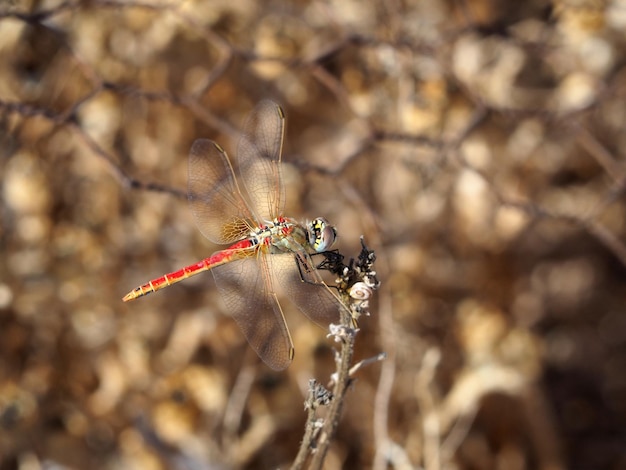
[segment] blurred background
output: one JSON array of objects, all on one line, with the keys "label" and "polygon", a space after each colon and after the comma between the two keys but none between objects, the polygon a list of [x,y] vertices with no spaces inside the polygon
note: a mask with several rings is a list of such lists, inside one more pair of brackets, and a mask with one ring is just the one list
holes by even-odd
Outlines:
[{"label": "blurred background", "polygon": [[259,361],[224,308],[208,272],[128,305],[120,298],[137,285],[201,259],[218,249],[199,234],[185,199],[188,149],[197,137],[214,139],[233,155],[245,116],[264,97],[280,102],[287,115],[284,174],[288,198],[286,215],[304,219],[322,215],[338,226],[340,252],[356,257],[361,233],[378,257],[376,268],[382,284],[357,337],[357,361],[385,351],[389,357],[358,372],[325,468],[425,469],[626,469],[626,263],[624,190],[626,186],[626,1],[590,0],[304,1],[2,0],[0,10],[0,469],[175,469],[288,468],[304,432],[303,404],[309,377],[326,384],[333,369],[333,342],[297,312],[287,312],[297,354],[292,366],[276,373]]}]

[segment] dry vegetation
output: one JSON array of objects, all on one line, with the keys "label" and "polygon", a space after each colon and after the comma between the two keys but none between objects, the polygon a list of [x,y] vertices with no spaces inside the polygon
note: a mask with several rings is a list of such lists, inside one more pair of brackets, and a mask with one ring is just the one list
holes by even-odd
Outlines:
[{"label": "dry vegetation", "polygon": [[287,116],[287,142],[284,156],[289,216],[325,216],[339,227],[341,253],[358,255],[360,234],[376,252],[381,287],[357,338],[355,361],[386,352],[388,359],[361,369],[347,395],[339,428],[325,461],[325,468],[526,469],[617,469],[626,467],[626,229],[624,191],[626,184],[626,3],[622,0],[498,1],[494,0],[318,1],[0,0],[0,469],[141,469],[288,468],[298,451],[306,416],[303,406],[310,378],[326,383],[334,369],[331,339],[295,312],[288,317],[296,348],[295,362],[279,374],[259,362],[222,305],[208,273],[126,306],[120,297],[143,281],[205,257],[216,249],[196,229],[185,199],[187,151],[198,136],[213,139],[232,152],[245,115],[264,97],[283,103]]}]

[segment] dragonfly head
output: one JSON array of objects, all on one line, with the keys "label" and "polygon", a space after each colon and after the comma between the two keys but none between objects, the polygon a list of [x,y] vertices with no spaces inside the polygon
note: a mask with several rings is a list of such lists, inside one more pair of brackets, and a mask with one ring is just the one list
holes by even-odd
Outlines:
[{"label": "dragonfly head", "polygon": [[316,252],[320,253],[329,250],[337,239],[337,233],[335,227],[330,224],[325,218],[319,217],[307,224],[307,227],[309,243]]}]

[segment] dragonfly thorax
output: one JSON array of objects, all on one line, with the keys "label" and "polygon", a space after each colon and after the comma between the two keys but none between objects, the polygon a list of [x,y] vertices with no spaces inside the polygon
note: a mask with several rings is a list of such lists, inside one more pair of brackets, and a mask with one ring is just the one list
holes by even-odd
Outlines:
[{"label": "dragonfly thorax", "polygon": [[251,232],[249,238],[256,245],[265,246],[268,251],[273,253],[291,251],[295,248],[307,246],[308,238],[306,230],[297,221],[283,217],[279,217],[271,221],[266,221],[265,224],[260,226]]}]

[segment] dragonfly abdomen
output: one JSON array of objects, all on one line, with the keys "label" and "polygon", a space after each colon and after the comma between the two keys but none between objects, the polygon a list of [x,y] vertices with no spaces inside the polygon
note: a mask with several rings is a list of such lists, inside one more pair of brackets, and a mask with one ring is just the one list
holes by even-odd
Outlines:
[{"label": "dragonfly abdomen", "polygon": [[212,268],[210,257],[192,265],[187,266],[174,272],[166,274],[136,288],[125,296],[122,301],[126,302],[144,296],[168,286],[181,281],[189,277]]},{"label": "dragonfly abdomen", "polygon": [[146,295],[179,282],[190,277],[228,262],[246,257],[253,253],[249,250],[257,244],[256,240],[247,239],[238,242],[234,244],[226,250],[216,252],[208,258],[173,272],[164,275],[136,288],[123,297],[124,303]]}]

